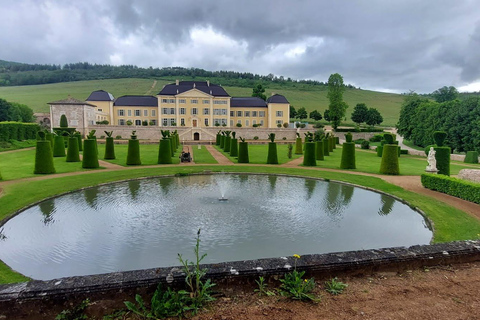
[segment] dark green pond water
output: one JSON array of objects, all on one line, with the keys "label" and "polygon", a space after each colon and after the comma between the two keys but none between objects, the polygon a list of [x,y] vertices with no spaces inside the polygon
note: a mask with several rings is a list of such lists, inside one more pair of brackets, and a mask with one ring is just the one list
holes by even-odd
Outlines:
[{"label": "dark green pond water", "polygon": [[[221,174],[141,180],[118,183],[80,191],[43,202],[26,210],[6,223],[0,233],[0,258],[13,269],[32,278],[44,280],[68,276],[83,275],[178,265],[177,252],[192,260],[197,230],[201,228],[201,251],[207,253],[205,263],[342,251],[422,244],[428,244],[433,236],[422,216],[406,205],[388,196],[358,188],[335,183],[293,177],[250,175],[227,175]],[[218,201],[223,194],[228,201]]]}]

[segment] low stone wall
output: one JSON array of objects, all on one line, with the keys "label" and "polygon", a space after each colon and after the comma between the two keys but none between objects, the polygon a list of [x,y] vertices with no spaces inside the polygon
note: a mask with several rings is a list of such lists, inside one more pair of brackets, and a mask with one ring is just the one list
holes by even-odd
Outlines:
[{"label": "low stone wall", "polygon": [[480,183],[480,170],[472,169],[461,169],[458,175],[458,178],[474,182],[479,183]]},{"label": "low stone wall", "polygon": [[[344,274],[368,274],[379,271],[399,271],[426,266],[476,261],[480,260],[480,240],[417,246],[343,252],[323,254],[304,255],[297,262],[297,269],[306,271],[308,277],[314,276],[318,279],[327,278]],[[51,304],[66,299],[102,298],[120,293],[134,296],[138,289],[145,289],[152,290],[160,283],[176,287],[184,285],[185,275],[180,267],[167,267],[87,276],[71,277],[45,281],[32,281],[24,283],[5,285],[0,286],[0,310],[8,310],[15,304],[38,300],[46,301]],[[295,262],[293,257],[276,258],[219,263],[215,264],[203,265],[209,270],[205,278],[210,278],[221,287],[237,286],[244,284],[253,284],[259,276],[278,277],[293,269]]]}]

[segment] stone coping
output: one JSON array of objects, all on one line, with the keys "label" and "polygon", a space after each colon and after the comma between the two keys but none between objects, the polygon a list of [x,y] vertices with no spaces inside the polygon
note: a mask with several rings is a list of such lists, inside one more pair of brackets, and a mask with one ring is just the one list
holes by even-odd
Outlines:
[{"label": "stone coping", "polygon": [[[480,240],[471,240],[429,245],[418,245],[407,248],[403,247],[305,255],[296,261],[294,257],[286,257],[207,264],[201,266],[208,269],[206,277],[211,279],[218,284],[233,284],[252,283],[260,276],[272,277],[280,276],[293,269],[296,263],[297,269],[306,271],[308,276],[327,277],[336,276],[340,274],[368,274],[378,271],[398,271],[426,266],[445,264],[470,262],[480,260]],[[177,287],[184,284],[185,276],[181,267],[156,268],[86,276],[69,277],[45,281],[35,280],[28,282],[0,286],[0,304],[25,301],[35,299],[50,299],[70,297],[74,298],[91,296],[95,294],[103,294],[109,292],[127,292],[145,288],[153,288],[160,283]]]}]

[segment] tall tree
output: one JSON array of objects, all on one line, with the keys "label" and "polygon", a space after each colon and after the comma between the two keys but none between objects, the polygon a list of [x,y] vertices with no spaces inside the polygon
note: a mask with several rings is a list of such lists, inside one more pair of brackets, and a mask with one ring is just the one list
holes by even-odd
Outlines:
[{"label": "tall tree", "polygon": [[329,122],[331,121],[330,117],[330,113],[329,109],[326,109],[324,113],[324,119]]},{"label": "tall tree", "polygon": [[297,110],[297,114],[296,118],[301,119],[306,119],[308,116],[306,109],[303,107],[302,107]]},{"label": "tall tree", "polygon": [[351,116],[351,120],[359,125],[364,122],[366,122],[367,115],[368,111],[368,108],[365,103],[358,103],[354,108]]},{"label": "tall tree", "polygon": [[323,118],[321,114],[321,113],[316,110],[311,111],[309,116],[312,120],[313,119],[317,121],[319,121]]},{"label": "tall tree", "polygon": [[11,105],[10,103],[5,100],[0,98],[0,121],[10,121]]},{"label": "tall tree", "polygon": [[365,121],[369,126],[373,126],[381,124],[383,122],[383,118],[378,110],[374,108],[369,108],[366,115],[366,119]]},{"label": "tall tree", "polygon": [[265,90],[265,89],[262,84],[258,84],[253,88],[252,97],[258,97],[264,100],[266,100],[266,95],[264,94]]},{"label": "tall tree", "polygon": [[290,105],[290,118],[296,118],[297,112],[293,105]]},{"label": "tall tree", "polygon": [[334,130],[338,127],[345,116],[345,112],[348,106],[343,100],[343,93],[345,89],[343,78],[340,74],[336,73],[329,76],[328,82],[328,92],[327,96],[330,102],[329,105],[329,114]]},{"label": "tall tree", "polygon": [[451,101],[457,99],[459,94],[457,89],[455,87],[451,86],[449,87],[445,86],[436,90],[432,93],[433,98],[438,102],[442,102]]}]

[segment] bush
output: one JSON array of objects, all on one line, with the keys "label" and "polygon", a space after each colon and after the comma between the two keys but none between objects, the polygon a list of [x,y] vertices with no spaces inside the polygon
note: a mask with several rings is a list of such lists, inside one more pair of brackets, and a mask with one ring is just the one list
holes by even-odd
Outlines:
[{"label": "bush", "polygon": [[295,154],[299,154],[299,155],[303,154],[303,152],[302,139],[299,137],[296,138],[295,149]]},{"label": "bush", "polygon": [[475,203],[480,204],[480,184],[464,180],[446,176],[442,175],[430,174],[422,174],[421,179],[422,185],[426,188],[437,191]]},{"label": "bush", "polygon": [[148,126],[148,121],[144,120],[143,122],[142,120],[142,126]]},{"label": "bush", "polygon": [[129,127],[130,126],[134,124],[133,123],[131,120],[127,120],[126,123]]},{"label": "bush", "polygon": [[78,141],[77,137],[73,136],[75,137],[69,137],[68,140],[68,147],[67,151],[66,162],[80,162],[79,151]]},{"label": "bush", "polygon": [[306,126],[306,124],[305,123],[301,123],[300,126],[300,128],[305,128]]},{"label": "bush", "polygon": [[287,122],[283,123],[283,127],[286,128],[290,127],[289,126],[289,124],[290,123]]},{"label": "bush", "polygon": [[238,128],[242,127],[242,124],[241,123],[237,123],[236,126],[236,127],[240,127]]},{"label": "bush", "polygon": [[435,131],[433,135],[434,140],[435,142],[438,147],[442,147],[444,146],[444,142],[446,138],[447,134],[446,132],[442,131]]},{"label": "bush", "polygon": [[171,146],[170,144],[171,142],[169,138],[165,138],[161,140],[160,139],[158,158],[158,164],[171,164],[172,162],[171,150]]},{"label": "bush", "polygon": [[314,142],[307,142],[305,145],[305,153],[303,161],[303,165],[306,166],[316,166],[316,155],[315,151],[316,143]]},{"label": "bush", "polygon": [[84,146],[82,166],[84,168],[99,168],[97,149],[97,144],[95,139],[85,139],[84,142]]},{"label": "bush", "polygon": [[478,163],[478,159],[479,155],[477,151],[467,151],[464,161],[466,163]]},{"label": "bush", "polygon": [[268,151],[267,160],[267,164],[278,164],[277,147],[276,143],[272,142],[271,141],[268,145]]},{"label": "bush", "polygon": [[51,145],[50,141],[46,140],[37,140],[36,144],[35,163],[34,174],[52,174],[56,172],[54,166]]},{"label": "bush", "polygon": [[365,140],[361,142],[361,149],[368,149],[366,150],[370,149],[370,142],[367,140]]},{"label": "bush", "polygon": [[238,156],[238,139],[234,139],[233,137],[230,141],[230,156],[234,157]]},{"label": "bush", "polygon": [[449,176],[450,174],[450,157],[451,149],[448,147],[435,147],[434,149],[436,153],[435,155],[437,166],[438,174],[441,174]]},{"label": "bush", "polygon": [[376,151],[378,157],[382,157],[383,153],[383,145],[379,145],[381,146],[377,146]]},{"label": "bush", "polygon": [[[383,132],[383,129],[379,128],[362,128],[357,132]],[[352,128],[339,128],[335,129],[335,132],[347,132],[352,131]]]},{"label": "bush", "polygon": [[377,134],[373,136],[368,140],[371,142],[381,142],[379,141],[383,140],[383,135],[379,134]]},{"label": "bush", "polygon": [[225,143],[225,135],[221,135],[220,140],[220,145],[219,145],[221,149],[224,149]]},{"label": "bush", "polygon": [[407,154],[408,156],[408,150],[402,149],[400,150],[400,154]]},{"label": "bush", "polygon": [[76,133],[75,132],[74,137],[77,138],[79,151],[83,151],[83,146],[82,135],[80,133]]},{"label": "bush", "polygon": [[284,141],[288,139],[285,137],[283,137],[282,140],[284,140]]},{"label": "bush", "polygon": [[281,128],[282,126],[282,124],[278,123],[277,126],[277,128]]},{"label": "bush", "polygon": [[60,118],[60,128],[68,128],[68,122],[67,118],[65,114],[62,114]]},{"label": "bush", "polygon": [[225,139],[224,151],[226,152],[230,152],[231,142],[231,138],[230,136],[226,136]]},{"label": "bush", "polygon": [[345,142],[343,145],[341,161],[340,166],[341,169],[356,169],[355,147],[355,142]]},{"label": "bush", "polygon": [[398,152],[398,146],[393,144],[386,144],[383,146],[382,161],[381,159],[380,173],[382,174],[395,175],[399,175],[400,173],[399,167]]},{"label": "bush", "polygon": [[104,159],[107,160],[115,159],[114,140],[114,138],[112,137],[107,137],[106,139],[105,150]]},{"label": "bush", "polygon": [[221,133],[220,135],[219,132],[216,136],[216,141],[215,145],[220,146]]},{"label": "bush", "polygon": [[54,137],[54,143],[53,156],[56,157],[62,157],[66,156],[65,150],[65,146],[64,137],[59,135],[58,135]]},{"label": "bush", "polygon": [[349,132],[346,134],[345,135],[346,142],[350,143],[351,141],[352,143],[352,134]]},{"label": "bush", "polygon": [[323,143],[324,145],[324,140],[319,140],[321,141],[316,141],[316,160],[324,160],[324,148]]},{"label": "bush", "polygon": [[122,139],[122,136],[120,135],[118,135],[114,138],[117,139]]},{"label": "bush", "polygon": [[249,163],[248,142],[240,142],[239,144],[238,159],[238,163]]},{"label": "bush", "polygon": [[254,140],[258,140],[260,138],[258,136],[254,136],[253,138]]},{"label": "bush", "polygon": [[323,138],[324,155],[325,156],[329,156],[329,139],[327,136],[324,140]]},{"label": "bush", "polygon": [[130,139],[128,143],[127,158],[126,164],[129,165],[141,165],[140,152],[140,147],[139,140],[137,139],[132,139],[134,138]]},{"label": "bush", "polygon": [[319,122],[315,122],[313,125],[313,128],[320,129],[318,128],[322,128],[325,126]]}]

